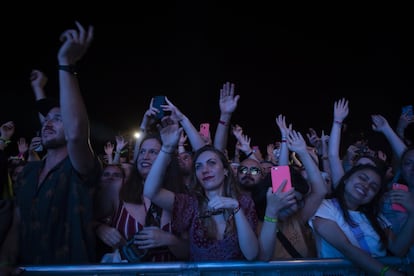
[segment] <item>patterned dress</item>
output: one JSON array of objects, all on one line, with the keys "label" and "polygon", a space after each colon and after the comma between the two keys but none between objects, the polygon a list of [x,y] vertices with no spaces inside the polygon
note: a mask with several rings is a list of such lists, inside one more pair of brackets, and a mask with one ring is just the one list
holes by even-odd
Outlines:
[{"label": "patterned dress", "polygon": [[[133,239],[134,234],[142,230],[145,227],[141,224],[130,214],[125,206],[124,202],[121,202],[116,218],[115,218],[113,227],[117,229],[123,236],[127,240]],[[143,262],[158,262],[177,261],[176,257],[170,251],[167,246],[163,246],[158,248],[150,249],[141,260]],[[161,227],[162,230],[168,232],[172,232],[171,223],[169,222]],[[153,205],[152,204],[147,214],[147,222],[149,216],[153,215],[151,211]],[[153,223],[150,224],[154,226],[160,226]],[[162,214],[160,212],[159,216]],[[140,252],[141,254],[144,252]]]},{"label": "patterned dress", "polygon": [[[173,222],[173,230],[180,233],[188,231],[190,238],[190,261],[212,261],[235,260],[245,260],[245,259],[239,245],[238,240],[237,232],[233,232],[225,234],[223,239],[219,240],[213,238],[209,238],[207,234],[207,229],[203,226],[202,221],[199,217],[198,202],[197,198],[195,196],[187,194],[176,194],[174,203],[172,220]],[[256,232],[258,220],[253,201],[250,196],[243,194],[239,199],[241,209],[245,214],[253,230]]]}]

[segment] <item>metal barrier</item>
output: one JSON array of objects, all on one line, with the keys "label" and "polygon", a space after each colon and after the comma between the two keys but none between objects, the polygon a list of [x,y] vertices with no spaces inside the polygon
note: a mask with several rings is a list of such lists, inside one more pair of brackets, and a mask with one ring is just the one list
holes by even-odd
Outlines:
[{"label": "metal barrier", "polygon": [[[131,264],[127,263],[111,264],[69,265],[35,266],[22,266],[24,271],[22,275],[82,275],[86,276],[105,275],[117,276],[132,275],[187,275],[191,276],[202,275],[241,275],[246,276],[255,275],[266,276],[270,275],[321,276],[356,276],[367,275],[363,271],[348,261],[343,259],[292,259],[287,260],[264,262],[240,262],[236,261],[222,262],[183,262],[161,263],[145,263]],[[392,257],[378,258],[383,263],[399,270],[406,272],[407,275],[414,275],[414,263],[404,259]]]}]

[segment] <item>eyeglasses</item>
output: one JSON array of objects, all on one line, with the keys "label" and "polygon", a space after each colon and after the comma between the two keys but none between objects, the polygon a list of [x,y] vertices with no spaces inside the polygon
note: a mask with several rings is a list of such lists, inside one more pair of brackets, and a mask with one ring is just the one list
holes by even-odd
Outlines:
[{"label": "eyeglasses", "polygon": [[247,174],[249,171],[251,175],[256,175],[261,173],[261,172],[260,168],[256,167],[252,167],[248,168],[249,167],[241,166],[243,167],[239,167],[239,170],[238,168],[239,173],[243,174]]}]

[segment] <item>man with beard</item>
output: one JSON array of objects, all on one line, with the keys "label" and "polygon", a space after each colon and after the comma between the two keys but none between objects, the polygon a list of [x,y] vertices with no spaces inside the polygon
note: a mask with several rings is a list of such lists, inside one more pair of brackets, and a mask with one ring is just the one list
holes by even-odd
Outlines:
[{"label": "man with beard", "polygon": [[237,177],[239,185],[242,190],[251,194],[257,187],[258,184],[263,180],[264,176],[260,162],[254,159],[250,158],[245,158],[240,164],[237,171]]},{"label": "man with beard", "polygon": [[271,181],[270,174],[265,174],[261,165],[259,161],[253,158],[248,157],[241,161],[239,166],[237,169],[237,173],[236,177],[238,181],[240,187],[242,191],[248,193],[252,198],[255,204],[256,212],[260,221],[261,217],[262,219],[265,212],[266,205],[266,201],[263,199],[267,189],[267,187],[271,186]]},{"label": "man with beard", "polygon": [[91,262],[95,260],[95,239],[93,225],[93,203],[94,189],[97,184],[101,170],[101,165],[93,151],[90,144],[88,115],[80,91],[75,65],[86,52],[93,38],[93,26],[85,28],[76,21],[76,28],[67,30],[60,37],[62,44],[57,55],[58,61],[60,96],[59,105],[51,105],[42,123],[41,132],[42,143],[47,152],[44,160],[29,162],[17,179],[19,189],[16,196],[16,206],[13,227],[3,245],[3,251],[0,261],[18,265],[39,264],[78,264]]}]

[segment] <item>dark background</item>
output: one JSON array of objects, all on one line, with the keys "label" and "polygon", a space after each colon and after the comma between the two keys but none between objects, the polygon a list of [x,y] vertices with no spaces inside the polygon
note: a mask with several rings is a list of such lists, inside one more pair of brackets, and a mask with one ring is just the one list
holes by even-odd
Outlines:
[{"label": "dark background", "polygon": [[[46,88],[48,95],[57,96],[56,54],[60,44],[58,37],[65,29],[75,27],[74,20],[95,26],[95,38],[88,52],[80,64],[80,83],[91,121],[93,143],[98,151],[103,151],[103,143],[118,134],[128,134],[138,127],[153,95],[164,94],[188,116],[196,126],[203,122],[211,122],[213,134],[219,117],[219,90],[225,81],[235,82],[236,91],[241,97],[231,122],[242,126],[245,133],[252,138],[251,145],[259,145],[264,152],[266,145],[280,138],[275,118],[279,114],[286,114],[287,121],[304,134],[313,126],[320,134],[322,128],[329,133],[332,120],[334,101],[344,97],[350,100],[350,114],[346,121],[348,138],[364,135],[374,144],[384,142],[381,136],[371,131],[370,114],[383,114],[392,126],[396,124],[402,105],[413,104],[412,81],[413,63],[412,22],[402,14],[404,7],[396,12],[385,6],[381,12],[351,7],[350,11],[334,8],[327,12],[316,7],[286,10],[270,4],[224,4],[220,2],[179,2],[145,4],[136,3],[132,15],[128,14],[132,7],[123,7],[124,14],[107,7],[106,13],[98,9],[90,12],[52,12],[46,15],[37,13],[16,15],[10,19],[2,19],[2,58],[0,83],[2,98],[0,121],[15,120],[17,127],[15,139],[21,136],[31,138],[39,127],[29,77],[32,68],[43,70],[50,79]],[[234,140],[230,138],[231,152]]]}]

